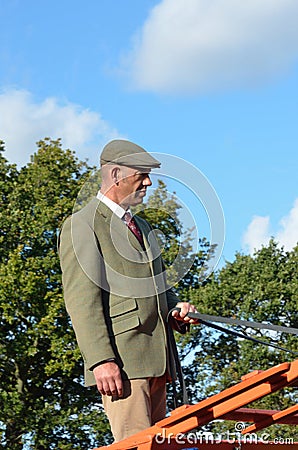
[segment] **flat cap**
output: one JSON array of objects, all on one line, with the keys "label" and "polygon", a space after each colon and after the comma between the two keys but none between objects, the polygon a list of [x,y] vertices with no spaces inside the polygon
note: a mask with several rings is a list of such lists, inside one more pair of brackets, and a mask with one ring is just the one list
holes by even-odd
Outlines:
[{"label": "flat cap", "polygon": [[109,164],[110,163],[139,168],[145,169],[158,168],[162,164],[144,149],[136,144],[126,140],[111,140],[103,149],[100,158],[101,165]]}]

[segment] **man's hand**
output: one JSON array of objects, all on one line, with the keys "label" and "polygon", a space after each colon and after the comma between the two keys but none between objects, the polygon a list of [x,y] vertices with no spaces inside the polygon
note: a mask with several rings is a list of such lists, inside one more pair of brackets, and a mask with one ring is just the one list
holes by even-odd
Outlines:
[{"label": "man's hand", "polygon": [[102,395],[115,396],[121,398],[123,395],[123,385],[120,371],[119,367],[116,363],[111,361],[112,362],[106,362],[97,366],[93,369],[93,373],[95,377],[98,390]]},{"label": "man's hand", "polygon": [[172,316],[178,320],[182,320],[183,322],[193,324],[199,322],[195,319],[190,319],[187,315],[189,312],[194,313],[198,313],[197,309],[191,304],[187,302],[180,302],[176,304],[176,307],[180,308],[180,312],[176,310],[172,312]]}]

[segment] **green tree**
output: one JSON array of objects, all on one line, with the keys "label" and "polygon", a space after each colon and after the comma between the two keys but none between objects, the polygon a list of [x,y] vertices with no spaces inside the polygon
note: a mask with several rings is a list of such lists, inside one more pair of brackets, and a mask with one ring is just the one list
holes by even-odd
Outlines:
[{"label": "green tree", "polygon": [[101,410],[100,400],[95,391],[83,387],[81,360],[70,323],[65,311],[62,294],[60,268],[56,250],[58,229],[66,215],[70,214],[80,187],[88,175],[90,169],[83,163],[79,162],[71,151],[62,149],[60,141],[45,140],[38,143],[38,149],[28,165],[18,171],[6,161],[2,154],[0,162],[2,195],[0,214],[1,225],[0,300],[0,380],[1,384],[0,403],[0,446],[9,450],[22,449],[27,438],[32,449],[63,449],[84,448],[105,442],[104,437],[109,437],[107,422]]},{"label": "green tree", "polygon": [[9,197],[14,188],[17,178],[17,171],[16,166],[8,163],[3,154],[5,150],[4,142],[0,140],[0,200],[0,218],[1,222],[0,235],[0,254],[1,260],[6,257],[9,251],[11,244],[9,240],[10,232],[10,221],[8,215],[6,214],[6,210],[9,203]]},{"label": "green tree", "polygon": [[[237,254],[234,262],[228,263],[204,284],[190,292],[190,298],[197,306],[200,312],[210,314],[287,326],[298,328],[298,275],[297,271],[298,261],[298,246],[288,252],[281,248],[272,240],[269,245],[256,252],[253,256]],[[256,369],[264,370],[282,362],[294,360],[296,355],[241,339],[224,333],[217,332],[205,326],[193,326],[191,333],[182,339],[182,355],[188,362],[185,371],[192,401],[196,401],[222,390],[240,381],[241,376]],[[263,330],[255,330],[240,327],[235,329],[264,341],[271,342],[290,350],[298,352],[297,336],[291,334],[270,332]],[[266,397],[249,406],[267,409],[283,409],[297,402],[297,390],[289,388]],[[278,436],[278,427],[275,431]]]}]

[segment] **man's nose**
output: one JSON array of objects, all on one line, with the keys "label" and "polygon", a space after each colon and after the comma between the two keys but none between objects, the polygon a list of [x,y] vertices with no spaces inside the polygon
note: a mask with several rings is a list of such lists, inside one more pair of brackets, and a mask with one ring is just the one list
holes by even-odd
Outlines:
[{"label": "man's nose", "polygon": [[143,185],[146,186],[151,186],[152,184],[152,182],[149,175],[147,175],[143,180]]}]

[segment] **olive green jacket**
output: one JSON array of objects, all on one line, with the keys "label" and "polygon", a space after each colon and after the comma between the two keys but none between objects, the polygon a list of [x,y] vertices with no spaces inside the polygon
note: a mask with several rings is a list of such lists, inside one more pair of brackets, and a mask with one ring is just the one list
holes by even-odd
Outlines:
[{"label": "olive green jacket", "polygon": [[94,197],[86,206],[65,220],[59,238],[59,253],[61,264],[65,304],[73,325],[78,343],[84,360],[85,372],[85,382],[87,386],[95,384],[92,368],[100,362],[114,357],[121,368],[124,379],[162,376],[167,369],[169,355],[165,323],[168,310],[174,307],[179,300],[172,290],[167,288],[162,260],[156,239],[148,223],[140,218],[136,218],[144,240],[145,250],[121,219],[114,214],[108,207]]}]

